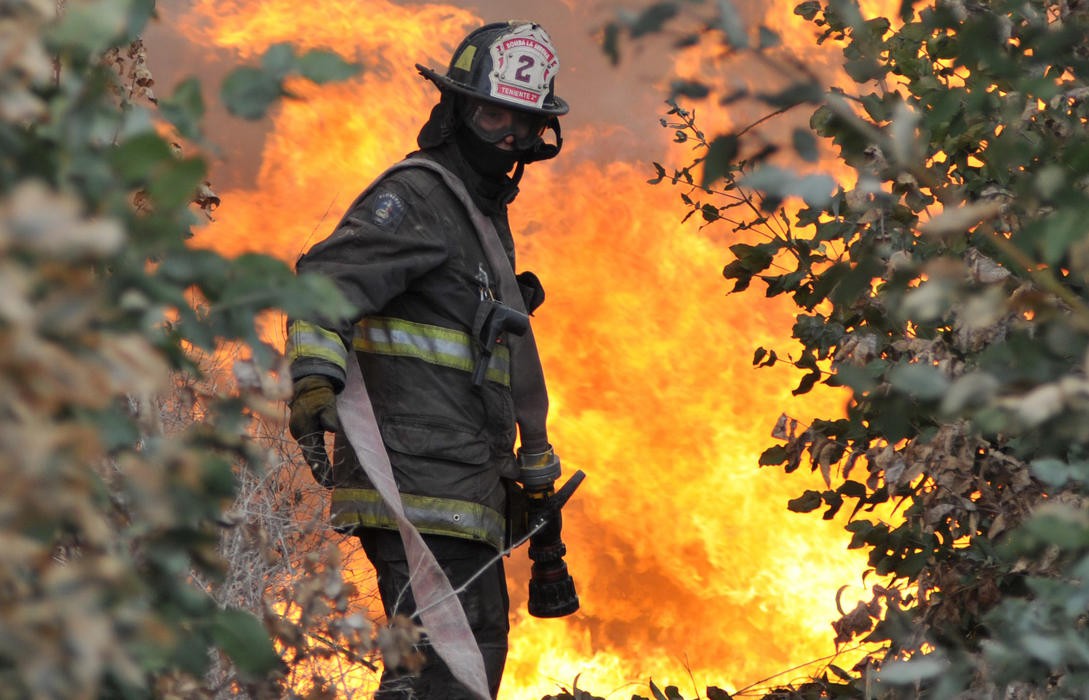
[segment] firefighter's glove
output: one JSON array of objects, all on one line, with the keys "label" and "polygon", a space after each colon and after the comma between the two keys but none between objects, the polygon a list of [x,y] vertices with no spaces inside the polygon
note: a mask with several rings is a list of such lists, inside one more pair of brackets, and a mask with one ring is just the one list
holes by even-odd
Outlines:
[{"label": "firefighter's glove", "polygon": [[325,432],[338,432],[340,428],[336,405],[336,396],[331,379],[320,375],[307,375],[294,382],[294,392],[289,404],[290,411],[289,428],[291,435],[298,443],[316,481],[327,489],[333,487],[333,477],[331,465],[325,446]]}]

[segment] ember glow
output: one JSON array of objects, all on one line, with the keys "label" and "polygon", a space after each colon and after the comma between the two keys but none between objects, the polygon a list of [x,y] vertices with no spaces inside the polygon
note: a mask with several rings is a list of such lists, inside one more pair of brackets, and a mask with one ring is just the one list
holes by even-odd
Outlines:
[{"label": "ember glow", "polygon": [[[645,691],[647,680],[681,687],[686,696],[713,684],[732,691],[831,653],[837,588],[851,586],[843,607],[853,607],[865,561],[860,553],[847,551],[842,525],[786,511],[786,502],[813,483],[756,466],[776,419],[783,411],[803,419],[842,404],[843,396],[826,392],[796,400],[789,395],[799,376],[788,368],[752,369],[752,351],[759,345],[789,352],[793,307],[755,295],[729,296],[722,275],[730,232],[686,223],[676,189],[648,185],[652,162],[680,162],[689,154],[671,151],[671,132],[657,128],[658,113],[625,113],[640,135],[620,158],[601,145],[633,125],[579,117],[578,93],[598,90],[577,56],[594,50],[587,18],[573,18],[567,30],[541,19],[558,44],[562,65],[557,91],[574,105],[562,156],[529,167],[511,214],[522,268],[535,270],[544,282],[549,298],[534,318],[552,399],[550,434],[568,474],[582,468],[589,475],[565,512],[564,537],[583,608],[568,619],[536,620],[525,612],[528,560],[521,549],[508,562],[513,612],[510,655],[500,698],[528,700],[575,686],[618,698]],[[365,65],[367,72],[348,84],[292,87],[303,100],[287,102],[273,114],[254,188],[216,183],[223,200],[215,225],[198,234],[196,242],[232,254],[256,249],[290,260],[330,232],[345,208],[373,176],[414,148],[415,136],[438,94],[416,74],[413,63],[444,67],[456,43],[483,19],[459,7],[430,4],[401,6],[378,0],[197,0],[177,22],[196,51],[229,49],[249,61],[275,42],[335,49]],[[600,90],[653,96],[644,103],[661,104],[653,84],[601,85]],[[534,17],[533,3],[510,3],[502,16]],[[798,680],[805,673],[796,671],[776,680]]]}]

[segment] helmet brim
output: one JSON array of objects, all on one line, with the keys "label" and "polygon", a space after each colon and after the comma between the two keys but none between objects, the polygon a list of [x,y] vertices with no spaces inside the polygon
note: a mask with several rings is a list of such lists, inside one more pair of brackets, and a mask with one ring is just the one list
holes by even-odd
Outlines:
[{"label": "helmet brim", "polygon": [[421,64],[414,64],[421,75],[433,82],[441,90],[449,90],[488,102],[510,108],[541,113],[553,116],[560,116],[568,113],[569,105],[562,99],[552,94],[550,102],[541,107],[529,108],[523,105],[484,95],[471,87],[454,80],[436,71]]}]

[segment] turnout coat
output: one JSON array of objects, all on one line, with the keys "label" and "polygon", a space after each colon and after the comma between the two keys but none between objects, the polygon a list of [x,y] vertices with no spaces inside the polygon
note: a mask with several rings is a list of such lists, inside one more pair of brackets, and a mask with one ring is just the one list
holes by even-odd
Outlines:
[{"label": "turnout coat", "polygon": [[[357,311],[346,318],[289,319],[287,351],[293,380],[311,374],[327,375],[339,392],[345,382],[347,362],[358,360],[408,517],[422,533],[455,536],[503,548],[507,489],[518,474],[514,453],[516,430],[510,378],[510,353],[501,339],[489,358],[484,384],[474,387],[471,374],[481,355],[478,334],[480,302],[497,292],[498,274],[491,269],[465,206],[436,173],[421,167],[408,167],[386,174],[356,199],[330,236],[315,245],[296,262],[298,273],[316,273],[332,280]],[[341,433],[335,438],[331,515],[333,526],[350,532],[360,527],[397,529]],[[436,161],[463,180],[477,207],[493,222],[513,267],[514,249],[506,208],[518,191],[511,181],[482,180],[469,166],[452,143],[411,154]],[[526,302],[544,298],[535,276],[518,276]]]}]

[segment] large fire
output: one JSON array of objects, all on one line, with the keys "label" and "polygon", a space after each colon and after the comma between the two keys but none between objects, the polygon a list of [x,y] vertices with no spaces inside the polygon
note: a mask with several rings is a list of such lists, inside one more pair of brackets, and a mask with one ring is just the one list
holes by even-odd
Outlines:
[{"label": "large fire", "polygon": [[[802,418],[835,409],[843,397],[825,393],[801,403],[789,394],[798,377],[787,369],[753,370],[751,360],[756,345],[788,350],[793,308],[782,303],[726,294],[724,231],[680,223],[682,212],[675,189],[647,186],[651,161],[670,162],[670,132],[648,130],[643,151],[602,158],[601,137],[627,125],[584,121],[568,133],[561,158],[529,167],[512,214],[522,269],[535,269],[548,289],[548,300],[534,318],[552,398],[551,435],[568,473],[581,467],[589,476],[565,513],[564,537],[583,606],[577,614],[560,620],[534,620],[525,612],[526,554],[517,551],[509,563],[513,615],[512,644],[501,698],[529,700],[578,684],[599,694],[645,692],[647,679],[701,693],[707,684],[736,690],[799,664],[831,655],[836,590],[847,584],[857,593],[864,561],[857,552],[847,552],[841,525],[787,512],[784,504],[808,484],[756,466],[777,416],[785,411]],[[346,206],[376,173],[414,148],[414,137],[437,95],[416,73],[412,63],[444,67],[457,40],[482,20],[464,9],[437,5],[398,6],[382,0],[199,0],[177,22],[195,44],[230,49],[248,60],[276,41],[333,48],[367,65],[359,80],[332,87],[293,86],[303,100],[287,102],[276,112],[264,144],[256,187],[224,191],[217,223],[196,239],[229,254],[258,249],[290,260],[329,232]],[[585,73],[568,57],[557,83],[560,95],[574,93]],[[564,58],[564,34],[549,26]],[[628,115],[654,125],[658,114]],[[583,26],[572,41],[591,42]],[[656,89],[632,84],[617,93]],[[797,670],[777,681],[796,680],[805,673]]]}]

